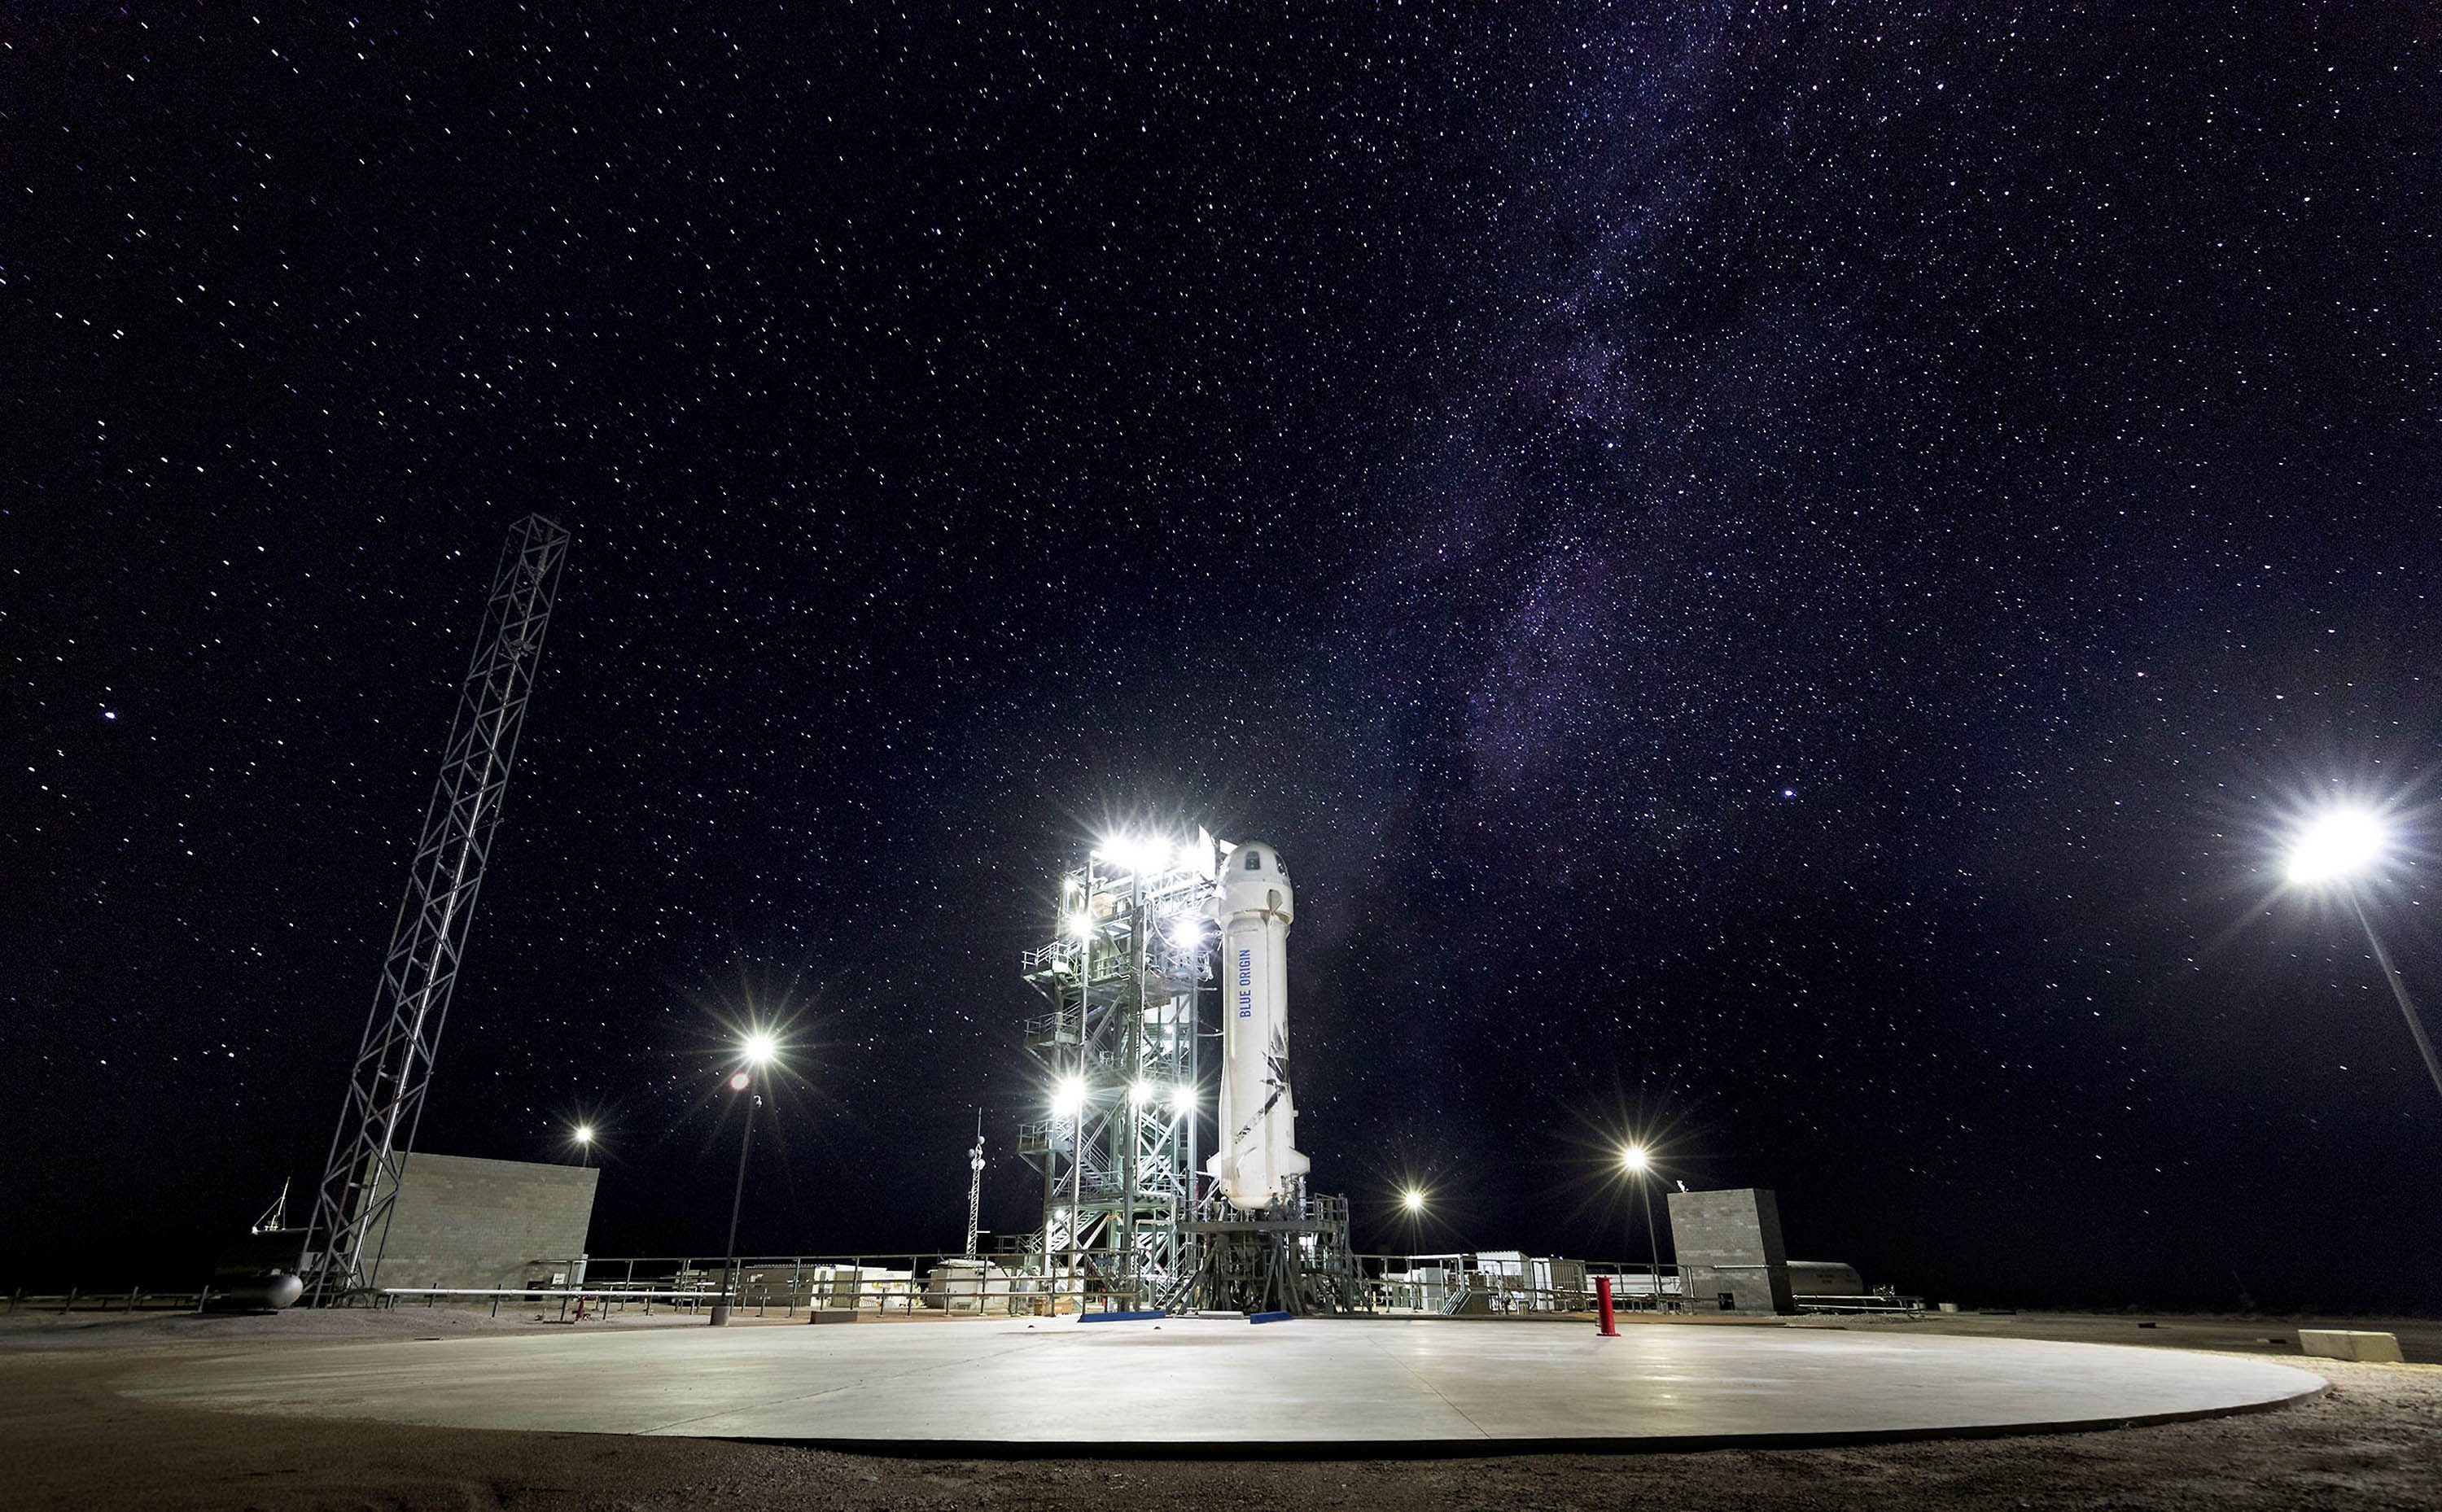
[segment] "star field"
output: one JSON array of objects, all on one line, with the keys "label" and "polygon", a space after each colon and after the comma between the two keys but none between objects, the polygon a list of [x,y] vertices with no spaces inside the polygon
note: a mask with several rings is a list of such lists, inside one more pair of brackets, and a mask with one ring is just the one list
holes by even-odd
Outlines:
[{"label": "star field", "polygon": [[[1599,1170],[1632,1127],[1673,1179],[1778,1188],[1793,1247],[1918,1292],[1992,1302],[2433,1305],[2437,1219],[2396,1186],[2442,1141],[2442,1107],[2346,920],[2273,896],[2270,836],[2300,798],[2338,784],[2425,801],[2436,731],[2437,100],[2433,37],[2399,11],[2239,5],[2123,19],[2056,8],[1783,5],[1062,9],[851,4],[815,13],[369,9],[166,17],[60,5],[0,43],[8,125],[0,634],[11,756],[0,792],[0,1169],[12,1223],[0,1281],[194,1266],[289,1178],[318,1175],[501,532],[531,508],[573,529],[569,567],[423,1129],[435,1150],[556,1159],[580,1117],[604,1131],[597,1254],[703,1251],[725,1213],[724,1026],[778,1015],[793,1047],[743,1236],[759,1252],[939,1247],[957,1236],[975,1108],[986,1114],[988,1225],[1022,1229],[1040,1189],[1011,1151],[1042,1100],[1021,1050],[1017,954],[1050,929],[1055,875],[1100,828],[1140,819],[1277,843],[1300,884],[1290,1008],[1303,1146],[1381,1247],[1403,1183],[1436,1192],[1431,1244],[1617,1254],[1629,1211]],[[2415,990],[2442,1004],[2424,871],[2409,857],[2377,909]]]}]

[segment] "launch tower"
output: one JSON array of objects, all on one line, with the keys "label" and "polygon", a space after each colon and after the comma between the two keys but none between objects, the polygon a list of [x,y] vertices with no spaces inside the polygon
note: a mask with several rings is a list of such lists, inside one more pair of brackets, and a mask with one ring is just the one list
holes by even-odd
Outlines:
[{"label": "launch tower", "polygon": [[1197,1165],[1200,1073],[1197,998],[1210,974],[1211,933],[1205,909],[1212,891],[1214,844],[1201,831],[1194,841],[1133,838],[1105,842],[1062,879],[1057,935],[1022,957],[1023,975],[1052,1009],[1026,1025],[1026,1046],[1045,1070],[1050,1093],[1049,1118],[1020,1126],[1018,1152],[1044,1174],[1041,1270],[1056,1295],[1137,1309],[1175,1305],[1195,1267],[1194,1239],[1181,1228],[1191,1215]]},{"label": "launch tower", "polygon": [[[1191,845],[1164,839],[1108,839],[1062,880],[1056,938],[1023,956],[1024,976],[1053,1007],[1026,1026],[1027,1045],[1046,1071],[1050,1117],[1019,1128],[1019,1153],[1044,1173],[1043,1217],[1035,1261],[1052,1297],[1081,1308],[1345,1312],[1358,1305],[1345,1198],[1307,1194],[1307,1158],[1294,1147],[1294,1104],[1287,1071],[1285,938],[1295,905],[1278,852],[1266,844],[1218,845],[1201,829]],[[1222,1041],[1216,1142],[1211,1161],[1199,1160],[1202,1038]],[[1219,1033],[1205,1033],[1199,1007],[1209,993]]]}]

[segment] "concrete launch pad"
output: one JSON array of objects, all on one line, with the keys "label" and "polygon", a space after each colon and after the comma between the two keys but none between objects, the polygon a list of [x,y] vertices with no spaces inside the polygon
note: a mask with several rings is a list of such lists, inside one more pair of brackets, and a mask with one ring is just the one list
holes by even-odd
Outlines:
[{"label": "concrete launch pad", "polygon": [[1124,1453],[1290,1455],[1506,1452],[1537,1448],[1623,1450],[1783,1446],[2048,1431],[2184,1419],[2279,1406],[2323,1389],[2320,1376],[2259,1359],[2166,1350],[2027,1340],[1745,1327],[1640,1326],[1603,1340],[1587,1325],[1307,1320],[1262,1328],[1239,1321],[1178,1320],[1081,1327],[1075,1321],[571,1331],[564,1335],[319,1346],[269,1343],[145,1372],[122,1388],[135,1397],[198,1408],[453,1427],[753,1439],[906,1454]]}]

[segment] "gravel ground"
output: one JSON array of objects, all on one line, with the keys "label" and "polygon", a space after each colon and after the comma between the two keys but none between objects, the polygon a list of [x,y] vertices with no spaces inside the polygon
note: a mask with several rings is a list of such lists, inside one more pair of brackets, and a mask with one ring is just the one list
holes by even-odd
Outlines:
[{"label": "gravel ground", "polygon": [[[2442,1509],[2442,1365],[2313,1364],[2333,1385],[2322,1397],[2267,1413],[2109,1432],[1817,1449],[1625,1455],[1517,1455],[1428,1461],[1223,1462],[1140,1460],[912,1461],[692,1439],[494,1432],[227,1414],[135,1403],[115,1388],[154,1362],[273,1337],[319,1341],[526,1332],[538,1325],[475,1313],[413,1311],[217,1319],[95,1317],[0,1319],[0,1507],[541,1509],[789,1508],[1202,1509],[1223,1504],[1404,1509],[1978,1507]],[[1847,1327],[1897,1327],[2251,1350],[2295,1360],[2294,1325],[2258,1320],[2087,1319],[2031,1316]],[[2357,1322],[2400,1333],[2414,1358],[2434,1359],[2442,1325]],[[660,1318],[611,1326],[702,1326]]]}]

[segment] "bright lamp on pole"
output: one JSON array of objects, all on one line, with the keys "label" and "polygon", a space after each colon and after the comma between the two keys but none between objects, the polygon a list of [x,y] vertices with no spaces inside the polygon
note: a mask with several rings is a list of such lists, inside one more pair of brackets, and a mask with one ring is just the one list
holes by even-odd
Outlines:
[{"label": "bright lamp on pole", "polygon": [[1658,1230],[1653,1223],[1650,1190],[1648,1179],[1652,1164],[1650,1152],[1643,1144],[1631,1142],[1622,1147],[1619,1158],[1620,1170],[1635,1183],[1649,1240],[1649,1293],[1652,1306],[1658,1310],[1662,1303]]},{"label": "bright lamp on pole", "polygon": [[2285,861],[2285,875],[2290,886],[2336,892],[2346,903],[2361,928],[2438,1095],[2442,1093],[2442,1061],[2426,1030],[2390,953],[2376,931],[2358,884],[2378,871],[2393,847],[2391,829],[2382,816],[2364,808],[2342,805],[2325,811],[2305,822],[2292,836]]},{"label": "bright lamp on pole", "polygon": [[2300,886],[2345,885],[2368,874],[2382,861],[2390,847],[2389,828],[2378,815],[2360,808],[2337,808],[2323,813],[2303,826],[2291,840],[2284,866],[2288,883]]},{"label": "bright lamp on pole", "polygon": [[773,1033],[755,1029],[742,1035],[738,1048],[744,1066],[726,1078],[729,1088],[743,1099],[740,1144],[725,1256],[722,1288],[707,1321],[715,1325],[726,1324],[739,1286],[738,1237],[756,1109],[763,1100],[755,1090],[756,1071],[774,1063],[780,1048]]}]

